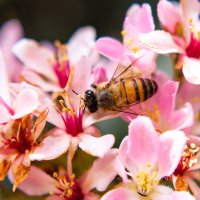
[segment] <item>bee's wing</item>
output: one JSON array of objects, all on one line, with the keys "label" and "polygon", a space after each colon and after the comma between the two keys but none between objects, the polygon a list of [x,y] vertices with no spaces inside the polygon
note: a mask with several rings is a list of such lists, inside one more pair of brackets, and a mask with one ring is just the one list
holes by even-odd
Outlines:
[{"label": "bee's wing", "polygon": [[135,67],[135,63],[142,57],[140,57],[136,59],[127,66],[124,64],[122,60],[121,60],[116,68],[116,69],[111,79],[106,85],[106,87],[108,87],[114,82],[116,82],[123,78],[125,79],[132,78],[140,77],[141,75],[140,71]]}]

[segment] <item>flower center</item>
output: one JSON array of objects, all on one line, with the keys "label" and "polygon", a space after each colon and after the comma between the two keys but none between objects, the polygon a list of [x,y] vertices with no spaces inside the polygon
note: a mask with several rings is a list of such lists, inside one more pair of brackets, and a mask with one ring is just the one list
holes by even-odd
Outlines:
[{"label": "flower center", "polygon": [[66,133],[67,133],[73,136],[77,136],[78,134],[83,132],[82,121],[83,121],[84,105],[80,100],[79,106],[77,108],[74,103],[74,99],[68,97],[70,96],[66,93],[65,95],[62,94],[63,99],[58,100],[59,103],[57,107],[56,108],[60,114],[64,122],[66,129]]},{"label": "flower center", "polygon": [[59,174],[55,172],[53,175],[55,179],[56,178],[58,182],[58,184],[56,186],[56,191],[54,192],[50,192],[51,195],[59,196],[61,198],[67,200],[82,200],[84,199],[84,195],[82,193],[81,189],[78,184],[75,180],[75,177],[73,176],[69,178],[67,175],[57,175]]},{"label": "flower center", "polygon": [[132,36],[129,36],[125,30],[122,30],[121,34],[124,38],[123,40],[123,44],[131,51],[134,53],[137,53],[140,49],[140,48],[136,43],[135,41],[134,43],[134,40]]},{"label": "flower center", "polygon": [[190,38],[190,42],[186,49],[186,53],[188,57],[196,58],[200,58],[200,31],[198,31],[196,30],[193,22],[192,19],[191,19],[189,23],[190,23],[190,31],[191,35]]},{"label": "flower center", "polygon": [[21,154],[23,154],[28,151],[30,152],[31,151],[37,147],[37,142],[33,140],[31,131],[27,125],[26,127],[26,121],[30,119],[25,119],[25,121],[20,121],[20,122],[16,120],[13,124],[12,127],[12,133],[10,137],[8,139],[7,134],[3,133],[3,137],[2,142],[4,145],[3,144],[3,149],[0,149],[4,153],[12,151],[16,151]]},{"label": "flower center", "polygon": [[151,119],[155,124],[155,125],[159,126],[160,119],[159,121],[160,117],[160,110],[158,105],[156,104],[155,104],[150,108],[151,107],[147,108],[149,107],[144,108],[145,115],[147,115],[150,119],[151,117]]},{"label": "flower center", "polygon": [[200,147],[198,147],[193,143],[189,144],[191,145],[186,145],[180,161],[179,164],[174,173],[174,175],[178,176],[179,175],[183,175],[185,171],[186,171],[197,163],[198,160],[195,157],[196,153],[200,150]]},{"label": "flower center", "polygon": [[[155,171],[151,171],[153,172],[148,173],[144,171],[140,171],[136,176],[136,181],[138,188],[138,193],[143,196],[147,196],[150,191],[152,191],[155,186],[159,184],[159,180],[156,178],[157,174],[157,172]],[[148,169],[150,166],[150,164],[147,164]]]},{"label": "flower center", "polygon": [[67,48],[67,46],[63,44],[61,44],[58,40],[57,42],[56,40],[55,45],[57,49],[55,53],[55,59],[56,61],[53,66],[55,72],[58,78],[59,82],[61,88],[65,88],[66,85],[68,81],[70,74],[70,65],[68,57]]}]

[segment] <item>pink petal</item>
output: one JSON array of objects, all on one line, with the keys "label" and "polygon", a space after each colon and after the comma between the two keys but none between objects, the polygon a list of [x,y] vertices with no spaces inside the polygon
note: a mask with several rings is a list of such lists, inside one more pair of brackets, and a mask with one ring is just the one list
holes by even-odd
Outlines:
[{"label": "pink petal", "polygon": [[184,52],[182,48],[177,45],[174,41],[172,36],[167,32],[163,31],[153,31],[153,32],[141,34],[140,36],[140,40],[143,45],[149,48],[155,52],[158,53],[162,54],[173,53],[182,53]]},{"label": "pink petal", "polygon": [[100,198],[100,196],[94,193],[91,192],[89,193],[84,196],[84,200],[99,200]]},{"label": "pink petal", "polygon": [[63,131],[59,129],[57,129],[54,131],[45,138],[39,146],[40,147],[37,147],[35,151],[28,156],[30,156],[30,160],[39,160],[37,161],[44,160],[49,160],[54,159],[58,157],[67,151],[68,148],[71,140],[71,137],[70,137]]},{"label": "pink petal", "polygon": [[[138,9],[138,5],[134,4],[128,9],[127,16],[129,19],[133,27],[141,33],[146,33],[154,30],[155,27],[153,19],[150,5],[145,3],[146,4],[141,4],[143,5],[139,8]],[[141,23],[142,22],[144,23]]]},{"label": "pink petal", "polygon": [[4,60],[1,49],[0,51],[0,73],[1,71],[0,76],[0,97],[4,99],[5,102],[9,105],[10,105],[10,97],[9,92],[8,81],[9,83],[8,77],[8,73]]},{"label": "pink petal", "polygon": [[61,88],[57,85],[60,85],[56,82],[49,82],[44,79],[45,78],[41,76],[37,73],[36,73],[32,70],[30,70],[26,68],[21,74],[21,75],[23,78],[24,79],[29,83],[35,86],[37,86],[41,88],[42,90],[47,91],[57,91]]},{"label": "pink petal", "polygon": [[124,52],[124,48],[122,44],[117,40],[110,37],[103,37],[99,39],[96,42],[96,47],[99,53],[105,56],[114,61],[119,61],[121,59]]},{"label": "pink petal", "polygon": [[80,137],[79,147],[84,151],[90,154],[95,156],[100,157],[104,156],[105,153],[113,146],[115,139],[113,135],[109,134],[99,137],[94,137],[90,135],[86,134],[81,134]]},{"label": "pink petal", "polygon": [[105,68],[101,66],[98,66],[94,68],[93,71],[94,77],[94,81],[97,85],[98,84],[102,82],[104,82],[108,80],[107,75],[107,73],[105,72],[107,72]]},{"label": "pink petal", "polygon": [[[74,74],[71,88],[75,91],[82,96],[84,96],[85,91],[89,88],[90,88],[91,84],[90,79],[92,71],[92,65],[89,58],[87,57],[82,57],[78,62],[75,67],[74,72]],[[79,105],[80,101],[77,97],[73,100],[77,100],[79,101],[75,103],[75,105]]]},{"label": "pink petal", "polygon": [[196,200],[194,199],[198,200],[197,199],[193,197],[195,196],[193,196],[188,192],[183,191],[177,192],[176,191],[172,193],[165,199],[168,200],[176,200],[174,199],[179,200]]},{"label": "pink petal", "polygon": [[[139,169],[144,170],[146,169],[147,164],[151,164],[152,167],[154,167],[158,160],[159,144],[159,138],[154,128],[150,119],[146,117],[140,116],[138,117],[129,124],[129,130],[127,152],[129,158],[134,161]],[[127,166],[128,170],[132,172],[131,166]]]},{"label": "pink petal", "polygon": [[47,117],[47,121],[51,123],[57,127],[65,130],[65,128],[66,128],[62,118],[60,114],[55,108],[53,104],[53,101],[48,98],[49,97],[44,97],[42,101],[42,104],[40,108],[41,111],[45,109],[48,109],[49,113]]},{"label": "pink petal", "polygon": [[125,167],[125,168],[130,169],[131,169],[131,173],[133,174],[137,174],[138,170],[137,163],[138,162],[130,157],[132,156],[129,156],[128,151],[128,136],[126,136],[122,141],[120,145],[119,152],[119,157],[121,161]]},{"label": "pink petal", "polygon": [[200,84],[200,60],[198,59],[191,58],[187,57],[184,58],[183,69],[183,73],[187,81],[194,84]]},{"label": "pink petal", "polygon": [[178,25],[181,25],[183,20],[181,16],[181,13],[177,5],[171,3],[168,1],[164,0],[160,0],[157,7],[157,11],[159,19],[164,29],[164,30],[168,31],[172,33],[175,33],[177,24]]},{"label": "pink petal", "polygon": [[14,54],[24,63],[24,65],[30,69],[31,69],[49,78],[50,80],[57,81],[57,78],[53,70],[52,63],[50,62],[54,61],[53,53],[52,50],[40,45],[36,41],[29,39],[22,39],[14,45],[13,50]]},{"label": "pink petal", "polygon": [[[34,166],[31,166],[30,173],[28,177],[18,186],[18,188],[28,195],[33,196],[37,195],[38,196],[46,194],[50,192],[51,191],[53,191],[57,182],[50,176],[40,169]],[[13,183],[13,180],[14,176],[13,178],[10,172],[9,177],[9,178]]]},{"label": "pink petal", "polygon": [[5,107],[6,106],[4,106],[0,104],[0,124],[8,122],[11,118],[11,115]]},{"label": "pink petal", "polygon": [[141,50],[134,54],[133,59],[133,60],[138,58],[141,57],[141,59],[139,59],[137,63],[137,68],[142,71],[141,72],[143,77],[148,77],[150,74],[155,72],[156,68],[156,61],[157,57],[155,53],[151,51],[145,49],[141,49]]},{"label": "pink petal", "polygon": [[27,114],[32,113],[39,105],[39,97],[37,92],[33,90],[29,89],[25,89],[21,91],[17,96],[15,108],[15,114],[13,115],[13,119],[17,119],[22,117]]},{"label": "pink petal", "polygon": [[48,114],[48,109],[47,109],[43,111],[39,114],[39,115],[34,124],[34,126],[32,130],[34,133],[34,140],[38,140],[37,139],[40,135],[45,127],[46,123],[46,118]]},{"label": "pink petal", "polygon": [[158,174],[159,178],[160,179],[165,176],[169,176],[173,173],[177,166],[181,158],[187,138],[186,138],[184,133],[180,131],[170,131],[166,132],[160,136],[160,141],[159,160],[159,170]]},{"label": "pink petal", "polygon": [[190,103],[186,103],[183,107],[173,112],[173,113],[168,123],[171,125],[171,129],[174,130],[181,130],[185,128],[191,127],[193,125],[194,121],[194,114],[193,109]]},{"label": "pink petal", "polygon": [[185,0],[181,0],[180,3],[180,4],[182,8],[183,14],[186,20],[187,19],[193,19],[195,23],[196,22],[199,20],[200,4],[199,0],[189,0],[191,1]]},{"label": "pink petal", "polygon": [[105,194],[101,199],[102,200],[139,200],[141,199],[139,195],[135,192],[133,192],[129,189],[128,188],[124,188],[120,187],[122,188],[118,188],[110,191]]},{"label": "pink petal", "polygon": [[159,105],[160,111],[162,115],[164,118],[164,120],[168,120],[171,115],[173,112],[175,108],[175,104],[176,96],[178,89],[179,83],[174,81],[170,81],[170,80],[164,84],[162,88],[159,92]]},{"label": "pink petal", "polygon": [[118,157],[118,150],[116,149],[111,149],[105,154],[103,158],[99,158],[95,160],[91,168],[87,172],[82,175],[79,181],[81,185],[81,187],[84,193],[88,193],[90,190],[95,188],[99,191],[105,191],[108,186],[115,177],[119,174],[123,179],[123,180],[127,181],[127,179],[126,172],[123,166]]},{"label": "pink petal", "polygon": [[2,50],[3,56],[5,60],[7,70],[9,79],[11,81],[19,81],[19,75],[22,68],[21,64],[16,58],[13,54],[11,50],[12,50],[12,46],[23,36],[23,30],[21,25],[20,22],[14,19],[6,22],[2,27],[0,33],[0,47]]},{"label": "pink petal", "polygon": [[93,49],[95,45],[96,32],[94,28],[90,26],[86,26],[86,27],[79,28],[72,36],[69,40],[68,43],[68,48],[70,60],[73,64],[76,64],[81,57],[84,56],[91,56],[91,52]]},{"label": "pink petal", "polygon": [[184,178],[188,184],[190,188],[193,193],[194,197],[195,195],[196,200],[198,200],[200,197],[200,192],[199,185],[193,180],[195,179],[190,178],[187,176],[185,177]]},{"label": "pink petal", "polygon": [[174,199],[179,200],[194,200],[193,196],[188,192],[178,192],[174,191],[169,187],[158,185],[158,186],[154,188],[153,192],[148,196],[151,196],[151,199],[154,200],[176,200]]}]

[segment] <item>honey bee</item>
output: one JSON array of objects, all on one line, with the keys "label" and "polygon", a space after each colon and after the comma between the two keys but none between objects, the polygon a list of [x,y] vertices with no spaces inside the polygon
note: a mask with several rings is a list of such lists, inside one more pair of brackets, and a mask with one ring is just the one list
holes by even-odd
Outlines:
[{"label": "honey bee", "polygon": [[148,99],[154,95],[157,91],[158,87],[156,81],[145,78],[134,78],[134,65],[137,60],[136,60],[127,67],[120,63],[116,69],[110,81],[101,83],[97,85],[92,84],[93,90],[86,90],[84,96],[85,106],[89,111],[91,113],[95,113],[99,109],[106,111],[117,111],[122,112],[131,106],[138,104]]}]

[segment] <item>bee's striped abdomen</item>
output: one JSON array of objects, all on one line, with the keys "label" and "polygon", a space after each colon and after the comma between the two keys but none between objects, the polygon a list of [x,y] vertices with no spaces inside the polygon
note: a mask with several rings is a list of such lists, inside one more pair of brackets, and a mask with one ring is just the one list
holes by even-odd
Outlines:
[{"label": "bee's striped abdomen", "polygon": [[144,79],[140,78],[139,79],[135,79],[135,80],[137,83],[137,84],[139,91],[139,96],[140,102],[142,102],[153,96],[157,91],[158,88],[156,82],[152,80],[148,79]]},{"label": "bee's striped abdomen", "polygon": [[155,81],[149,79],[135,78],[133,79],[125,79],[122,81],[121,82],[120,88],[121,93],[123,93],[124,103],[124,104],[128,105],[145,101],[146,100],[155,94],[157,90],[157,85]]},{"label": "bee's striped abdomen", "polygon": [[113,100],[115,103],[114,105],[117,107],[121,107],[128,106],[135,103],[136,104],[142,102],[146,100],[155,94],[157,90],[157,85],[155,81],[148,79],[136,78],[130,79],[123,79],[116,83],[111,85],[109,89],[112,94],[113,98]]}]

